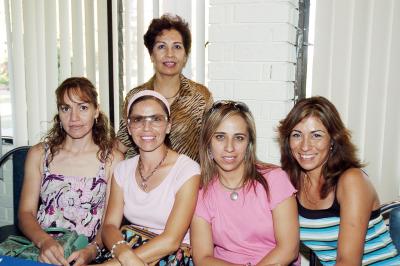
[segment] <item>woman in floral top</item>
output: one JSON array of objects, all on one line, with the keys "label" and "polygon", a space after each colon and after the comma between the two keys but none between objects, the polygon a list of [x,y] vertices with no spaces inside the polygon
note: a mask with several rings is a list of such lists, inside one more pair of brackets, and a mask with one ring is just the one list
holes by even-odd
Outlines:
[{"label": "woman in floral top", "polygon": [[[112,174],[114,165],[122,159],[122,154],[113,149],[113,138],[108,124],[108,120],[99,109],[96,89],[90,81],[81,77],[77,78],[73,77],[65,80],[56,90],[58,113],[54,118],[54,125],[47,134],[43,142],[32,147],[28,154],[25,166],[25,174],[19,211],[19,226],[21,230],[40,250],[39,260],[43,262],[60,265],[69,265],[72,261],[74,266],[87,264],[95,258],[98,250],[102,247],[101,236],[101,223],[108,196],[107,183]],[[48,227],[63,227],[87,236],[91,242],[86,248],[75,252],[65,259],[63,248],[49,235],[42,229]]]}]

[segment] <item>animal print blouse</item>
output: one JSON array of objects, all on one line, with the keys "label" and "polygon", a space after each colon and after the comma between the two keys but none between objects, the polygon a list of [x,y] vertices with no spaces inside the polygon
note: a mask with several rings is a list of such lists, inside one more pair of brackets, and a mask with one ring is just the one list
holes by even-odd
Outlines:
[{"label": "animal print blouse", "polygon": [[[171,148],[179,153],[185,154],[194,160],[199,161],[198,148],[198,144],[203,115],[211,106],[213,102],[212,96],[209,90],[204,86],[188,79],[182,75],[180,75],[180,87],[178,96],[171,105],[171,114],[172,126],[169,138],[171,144]],[[126,158],[130,158],[138,154],[138,151],[136,146],[128,133],[126,121],[127,104],[133,95],[140,91],[147,89],[154,89],[154,85],[155,75],[149,81],[144,84],[129,91],[126,97],[122,111],[123,117],[120,121],[120,127],[117,136],[120,142],[129,148],[126,155]]]}]

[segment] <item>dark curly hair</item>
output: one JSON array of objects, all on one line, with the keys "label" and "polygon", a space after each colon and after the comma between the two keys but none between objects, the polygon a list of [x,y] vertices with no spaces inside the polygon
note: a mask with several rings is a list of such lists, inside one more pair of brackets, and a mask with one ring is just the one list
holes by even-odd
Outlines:
[{"label": "dark curly hair", "polygon": [[158,18],[154,18],[151,22],[149,26],[147,31],[144,36],[144,43],[150,55],[152,54],[155,43],[155,40],[157,36],[161,35],[163,30],[169,30],[173,29],[179,32],[182,37],[184,47],[186,55],[190,55],[191,45],[191,34],[188,23],[186,22],[178,15],[165,14]]},{"label": "dark curly hair", "polygon": [[[81,77],[71,77],[62,82],[56,90],[57,109],[59,110],[60,106],[65,104],[64,97],[66,93],[70,97],[73,95],[78,96],[81,100],[94,105],[95,109],[99,106],[97,98],[98,94],[95,87],[87,78]],[[99,146],[99,151],[97,152],[97,156],[100,161],[104,162],[111,157],[115,136],[114,130],[110,127],[108,119],[105,114],[100,111],[95,123],[93,124],[92,135],[94,143]],[[44,143],[49,146],[50,150],[49,163],[59,151],[66,137],[66,132],[60,126],[61,121],[58,114],[56,114],[53,119],[53,125],[44,138]]]},{"label": "dark curly hair", "polygon": [[281,153],[281,163],[282,169],[286,171],[290,177],[292,183],[295,188],[300,191],[304,176],[302,173],[302,169],[292,154],[290,147],[290,139],[291,133],[294,127],[305,118],[312,117],[318,118],[327,130],[331,138],[331,149],[329,153],[328,158],[322,170],[322,174],[325,180],[320,192],[321,198],[326,198],[329,192],[334,190],[342,173],[350,168],[360,168],[364,166],[356,156],[356,147],[351,141],[351,133],[344,125],[337,110],[333,104],[325,98],[320,96],[317,96],[300,100],[287,115],[285,119],[281,120],[278,128],[280,149]]}]

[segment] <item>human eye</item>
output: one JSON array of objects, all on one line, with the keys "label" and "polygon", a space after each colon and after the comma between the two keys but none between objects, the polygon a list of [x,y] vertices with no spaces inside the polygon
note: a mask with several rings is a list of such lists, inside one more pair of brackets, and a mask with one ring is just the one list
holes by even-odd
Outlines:
[{"label": "human eye", "polygon": [[215,134],[214,137],[216,140],[221,141],[224,139],[224,134]]},{"label": "human eye", "polygon": [[64,113],[65,113],[69,111],[70,109],[70,107],[66,105],[62,105],[58,108]]},{"label": "human eye", "polygon": [[164,117],[161,115],[156,115],[152,116],[152,121],[156,122],[160,122],[164,121]]},{"label": "human eye", "polygon": [[165,48],[165,44],[161,43],[159,44],[157,44],[156,48],[160,50]]},{"label": "human eye", "polygon": [[300,138],[301,136],[301,134],[299,132],[295,131],[293,131],[290,136],[292,138]]},{"label": "human eye", "polygon": [[315,139],[321,139],[323,136],[321,133],[315,132],[312,134],[312,137]]},{"label": "human eye", "polygon": [[132,116],[130,119],[131,122],[134,123],[140,123],[143,119],[143,117],[141,116]]},{"label": "human eye", "polygon": [[238,141],[240,141],[240,142],[245,140],[245,136],[241,135],[238,135],[234,138]]},{"label": "human eye", "polygon": [[182,45],[180,44],[175,44],[174,47],[176,49],[182,49]]},{"label": "human eye", "polygon": [[82,104],[84,105],[80,105],[80,109],[81,111],[85,111],[89,109],[89,106],[86,104]]}]

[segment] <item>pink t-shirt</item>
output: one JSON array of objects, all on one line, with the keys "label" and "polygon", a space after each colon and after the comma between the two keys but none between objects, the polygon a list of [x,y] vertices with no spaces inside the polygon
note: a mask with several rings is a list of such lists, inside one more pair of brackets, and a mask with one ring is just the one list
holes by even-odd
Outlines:
[{"label": "pink t-shirt", "polygon": [[[117,183],[122,189],[124,194],[124,216],[133,224],[138,225],[158,234],[162,233],[164,230],[175,200],[175,195],[184,183],[192,177],[200,174],[200,169],[197,163],[185,155],[180,154],[175,164],[160,185],[147,193],[140,189],[134,177],[138,162],[139,155],[121,162],[115,167],[114,176]],[[189,236],[187,232],[183,242],[189,243]]]},{"label": "pink t-shirt", "polygon": [[269,186],[270,196],[270,202],[269,202],[265,191],[261,184],[257,182],[255,194],[253,187],[249,189],[243,188],[238,191],[240,197],[235,201],[230,200],[230,192],[224,188],[216,178],[211,184],[203,198],[203,190],[200,190],[195,214],[210,223],[212,228],[212,235],[214,243],[214,257],[233,263],[241,264],[245,264],[249,262],[253,264],[257,263],[276,246],[272,216],[272,210],[280,203],[289,197],[293,195],[296,191],[291,184],[286,173],[279,168],[264,174]]}]

